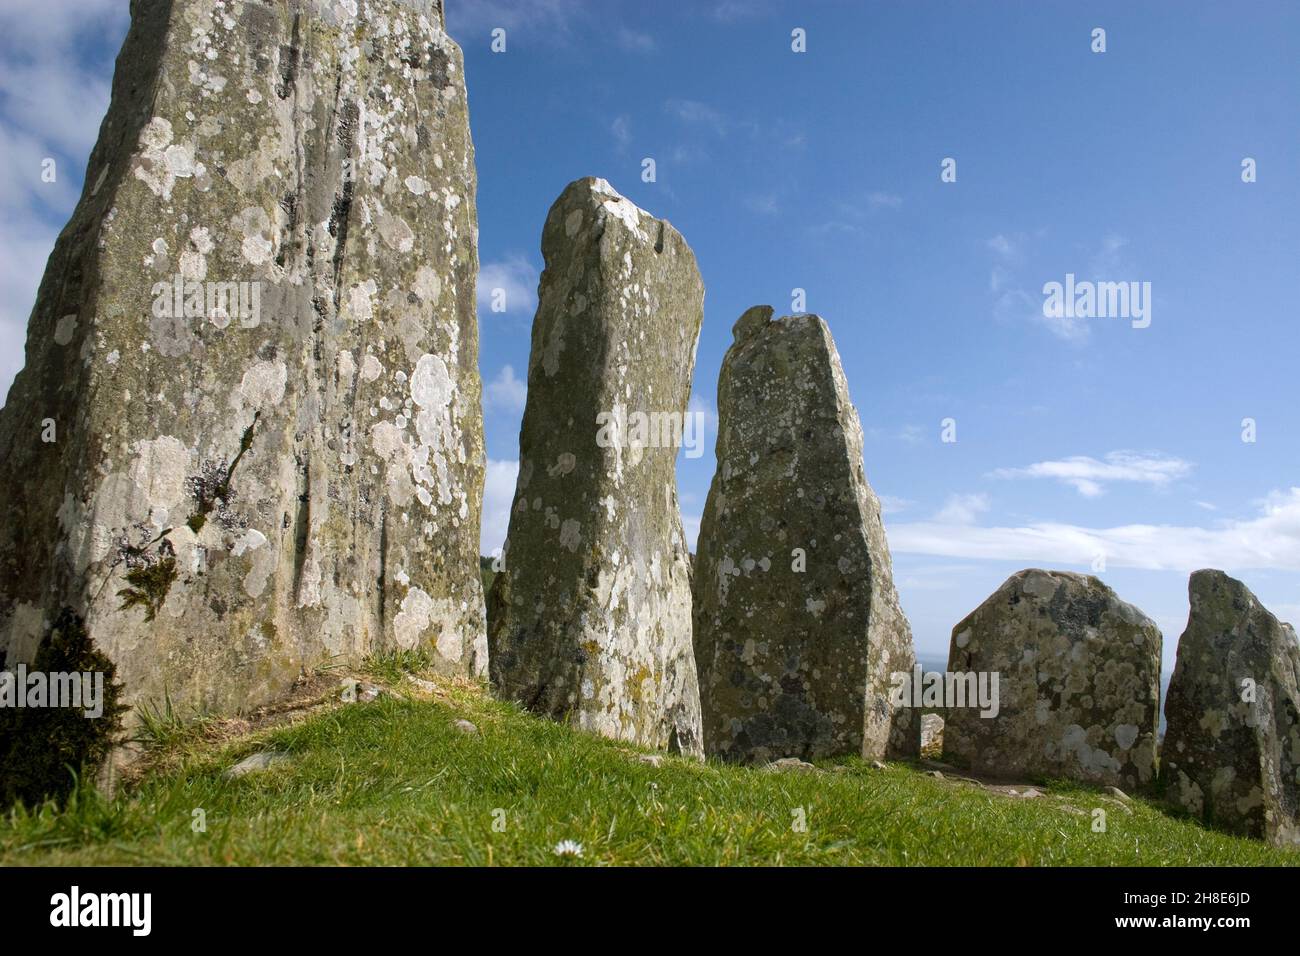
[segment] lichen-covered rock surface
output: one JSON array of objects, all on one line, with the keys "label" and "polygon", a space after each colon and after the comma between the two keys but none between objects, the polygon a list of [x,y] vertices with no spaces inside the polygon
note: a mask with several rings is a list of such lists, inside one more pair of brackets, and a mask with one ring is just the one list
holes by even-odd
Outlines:
[{"label": "lichen-covered rock surface", "polygon": [[1014,575],[953,630],[948,666],[949,672],[998,674],[997,716],[983,717],[978,706],[950,707],[945,715],[943,742],[945,760],[991,776],[1063,778],[1133,790],[1151,786],[1154,780],[1159,706],[1161,635],[1153,621],[1094,576],[1029,568]]},{"label": "lichen-covered rock surface", "polygon": [[1300,649],[1294,628],[1277,620],[1245,585],[1218,570],[1195,571],[1189,582],[1190,613],[1187,627],[1180,639],[1166,706],[1167,729],[1161,753],[1161,777],[1167,799],[1205,822],[1228,831],[1265,839],[1282,846],[1300,844]]},{"label": "lichen-covered rock surface", "polygon": [[756,763],[787,757],[810,759],[840,754],[916,756],[920,746],[920,712],[891,703],[892,674],[912,672],[915,662],[910,628],[897,599],[879,502],[864,472],[862,430],[827,323],[813,314],[772,321],[772,308],[758,305],[739,318],[719,378],[717,466],[702,519],[694,573],[694,637],[707,753],[730,761]]},{"label": "lichen-covered rock surface", "polygon": [[605,180],[585,178],[568,185],[550,209],[541,238],[545,264],[533,328],[526,405],[520,435],[520,466],[502,570],[492,587],[489,637],[492,679],[502,696],[606,736],[691,754],[700,754],[698,692],[691,648],[690,564],[676,493],[675,465],[678,449],[635,426],[639,414],[662,424],[686,411],[702,313],[703,287],[693,253],[677,230],[621,197]]},{"label": "lichen-covered rock surface", "polygon": [[450,673],[485,673],[486,642],[477,562],[483,450],[477,357],[475,173],[460,52],[444,31],[441,4],[432,0],[153,0],[131,3],[132,21],[80,203],[52,253],[30,321],[26,361],[0,418],[0,645],[11,662],[29,658],[44,627],[65,604],[84,614],[93,643],[112,658],[132,700],[170,698],[184,708],[231,711],[275,697],[305,669],[337,655],[351,659],[377,649],[427,646]]}]

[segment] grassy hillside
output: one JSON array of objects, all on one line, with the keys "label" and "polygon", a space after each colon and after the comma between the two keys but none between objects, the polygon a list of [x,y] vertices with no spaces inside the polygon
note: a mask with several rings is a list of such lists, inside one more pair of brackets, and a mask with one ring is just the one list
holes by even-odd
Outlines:
[{"label": "grassy hillside", "polygon": [[[1025,865],[1296,864],[1300,856],[1205,830],[1136,799],[1128,807],[1101,792],[1056,785],[1034,799],[1008,795],[897,763],[880,770],[854,758],[824,765],[816,772],[770,772],[654,757],[526,715],[470,686],[408,682],[391,663],[371,668],[374,679],[405,690],[367,702],[317,705],[288,723],[248,733],[248,723],[151,721],[153,742],[138,774],[113,801],[83,790],[65,810],[15,811],[0,826],[0,864],[668,864],[970,864]],[[259,750],[283,752],[288,758],[270,768],[229,780],[222,773],[242,758]],[[556,856],[561,840],[582,844],[581,856]],[[1107,810],[1106,833],[1093,832],[1094,807]],[[197,809],[205,816],[206,832],[194,832]],[[455,725],[470,720],[478,732]]]}]

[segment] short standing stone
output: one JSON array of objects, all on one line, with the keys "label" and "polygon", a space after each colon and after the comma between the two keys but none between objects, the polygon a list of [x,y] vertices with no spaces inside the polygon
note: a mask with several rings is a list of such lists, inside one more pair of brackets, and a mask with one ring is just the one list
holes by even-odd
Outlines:
[{"label": "short standing stone", "polygon": [[132,2],[132,22],[79,204],[49,260],[28,329],[27,367],[14,380],[0,423],[0,657],[30,662],[43,623],[68,605],[83,614],[90,637],[114,662],[130,701],[171,699],[182,711],[228,712],[264,703],[290,688],[301,672],[329,658],[359,660],[377,648],[429,648],[438,669],[457,675],[486,674],[486,642],[478,561],[483,445],[477,360],[475,172],[460,51],[444,30],[441,0],[296,0],[290,3]]},{"label": "short standing stone", "polygon": [[1180,639],[1166,706],[1167,729],[1161,753],[1161,775],[1167,799],[1204,821],[1225,830],[1288,846],[1300,843],[1300,649],[1294,630],[1265,609],[1245,585],[1220,571],[1202,570],[1190,576],[1190,620]]},{"label": "short standing stone", "polygon": [[586,178],[570,184],[550,209],[541,240],[545,264],[533,331],[527,397],[520,437],[520,465],[503,566],[492,587],[489,641],[492,679],[502,695],[555,718],[567,717],[584,729],[654,748],[700,754],[699,702],[691,643],[690,564],[676,493],[675,462],[683,439],[699,440],[694,420],[685,416],[702,313],[703,287],[691,248],[669,223],[654,218],[614,191],[605,180]]},{"label": "short standing stone", "polygon": [[1160,631],[1152,621],[1094,576],[1032,569],[1016,573],[953,630],[948,671],[974,675],[973,680],[989,680],[997,674],[996,716],[981,717],[981,709],[969,696],[962,707],[948,699],[943,738],[945,760],[988,775],[1057,777],[1133,790],[1153,783],[1159,708]]},{"label": "short standing stone", "polygon": [[758,763],[785,757],[812,759],[842,754],[915,756],[919,748],[920,712],[892,705],[891,675],[913,670],[914,656],[910,629],[898,603],[878,501],[864,474],[862,432],[836,349],[825,321],[812,314],[773,320],[770,306],[751,308],[737,321],[719,379],[717,466],[702,520],[694,572],[694,633],[707,753],[732,762]]}]

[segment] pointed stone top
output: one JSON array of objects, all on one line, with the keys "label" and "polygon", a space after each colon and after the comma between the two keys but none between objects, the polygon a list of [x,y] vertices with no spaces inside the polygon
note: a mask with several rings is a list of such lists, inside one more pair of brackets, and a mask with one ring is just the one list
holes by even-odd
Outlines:
[{"label": "pointed stone top", "polygon": [[1193,572],[1189,579],[1189,597],[1193,612],[1209,609],[1218,605],[1226,610],[1229,606],[1237,612],[1247,612],[1258,609],[1274,620],[1275,616],[1265,608],[1254,593],[1241,581],[1217,569],[1203,569]]},{"label": "pointed stone top", "polygon": [[[611,217],[619,222],[640,241],[649,242],[653,236],[657,243],[661,241],[661,224],[667,225],[666,221],[660,220],[622,195],[606,179],[595,177],[583,177],[567,185],[552,207],[552,211],[582,207],[596,210],[599,217]],[[574,217],[571,221],[566,214],[566,234],[570,233],[569,222],[573,223],[572,233],[580,227],[581,217]]]},{"label": "pointed stone top", "polygon": [[[338,23],[350,22],[363,17],[368,13],[367,4],[361,0],[312,0],[315,11],[329,22]],[[412,9],[415,13],[429,16],[431,23],[445,32],[445,0],[390,0],[396,6]]]},{"label": "pointed stone top", "polygon": [[772,319],[775,310],[770,305],[757,305],[746,310],[733,326],[733,339],[738,342],[752,337],[761,331]]}]

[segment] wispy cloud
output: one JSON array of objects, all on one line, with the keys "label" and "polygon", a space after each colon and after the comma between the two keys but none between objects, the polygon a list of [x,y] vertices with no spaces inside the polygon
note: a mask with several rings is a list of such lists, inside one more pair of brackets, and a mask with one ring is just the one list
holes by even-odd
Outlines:
[{"label": "wispy cloud", "polygon": [[869,208],[874,209],[896,209],[902,206],[903,202],[903,198],[895,194],[883,191],[874,191],[868,194],[866,198]]},{"label": "wispy cloud", "polygon": [[654,37],[649,34],[626,27],[620,27],[616,34],[618,43],[621,48],[630,52],[643,53],[653,52],[657,47]]},{"label": "wispy cloud", "polygon": [[582,0],[473,0],[473,2],[456,2],[447,4],[447,17],[448,31],[461,42],[470,42],[472,36],[482,36],[484,44],[493,29],[502,28],[507,31],[507,43],[511,30],[527,31],[531,39],[540,38],[546,42],[563,41],[568,35],[574,16],[582,11]]},{"label": "wispy cloud", "polygon": [[494,379],[484,385],[484,407],[488,409],[517,413],[524,409],[526,398],[526,383],[516,377],[513,367],[507,363],[500,371]]},{"label": "wispy cloud", "polygon": [[501,301],[503,313],[532,313],[536,307],[536,290],[539,272],[525,256],[515,254],[500,260],[483,263],[480,268],[477,287],[477,300],[480,313],[492,313],[495,301]]},{"label": "wispy cloud", "polygon": [[502,546],[508,534],[509,519],[518,473],[518,461],[488,459],[481,516],[481,554],[489,555]]},{"label": "wispy cloud", "polygon": [[625,115],[619,115],[611,122],[610,131],[614,138],[617,147],[620,152],[625,152],[630,145],[632,137],[630,121],[629,117]]},{"label": "wispy cloud", "polygon": [[688,99],[670,99],[663,104],[665,111],[683,123],[692,126],[706,129],[720,136],[726,136],[732,124],[720,110],[700,101]]},{"label": "wispy cloud", "polygon": [[932,520],[939,523],[959,524],[963,525],[972,524],[980,514],[987,512],[990,508],[990,502],[988,496],[983,494],[960,494],[950,496],[941,510],[936,513]]},{"label": "wispy cloud", "polygon": [[[6,0],[0,7],[0,154],[5,160],[5,175],[0,178],[0,399],[23,364],[26,327],[45,264],[59,231],[74,209],[90,150],[109,102],[112,45],[124,34],[128,20],[128,6],[118,0]],[[54,159],[54,182],[43,180],[44,160]]]},{"label": "wispy cloud", "polygon": [[884,494],[879,494],[878,499],[881,505],[881,510],[883,515],[887,516],[900,513],[909,508],[914,502],[908,499],[896,496]]},{"label": "wispy cloud", "polygon": [[749,19],[755,19],[770,15],[775,11],[775,4],[770,0],[715,0],[708,9],[709,15],[714,19],[720,22],[730,24]]},{"label": "wispy cloud", "polygon": [[1109,566],[1188,572],[1203,567],[1300,571],[1300,486],[1271,494],[1253,518],[1224,521],[1210,527],[1136,524],[1105,528],[1090,528],[1046,521],[1015,527],[988,527],[937,520],[893,525],[888,531],[892,551],[959,558],[1022,562],[1047,566],[1089,565],[1101,554]]},{"label": "wispy cloud", "polygon": [[1185,460],[1158,454],[1146,454],[1127,451],[1115,451],[1106,455],[1104,461],[1085,456],[1038,462],[1024,467],[997,469],[990,473],[991,477],[1003,479],[1042,478],[1056,479],[1072,487],[1085,497],[1097,497],[1104,493],[1106,484],[1117,482],[1140,483],[1162,488],[1190,473],[1192,465]]}]

